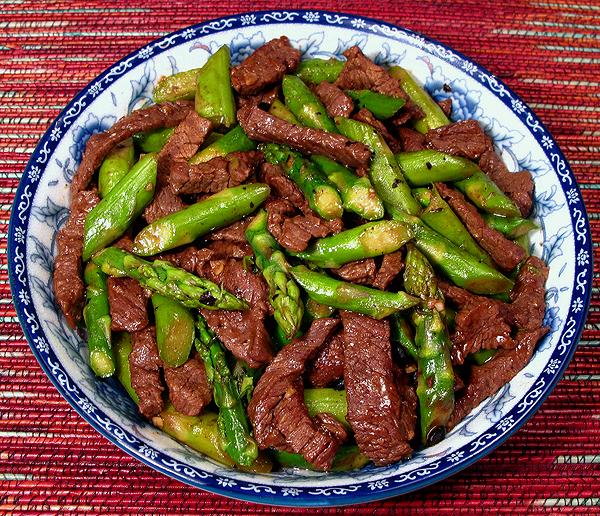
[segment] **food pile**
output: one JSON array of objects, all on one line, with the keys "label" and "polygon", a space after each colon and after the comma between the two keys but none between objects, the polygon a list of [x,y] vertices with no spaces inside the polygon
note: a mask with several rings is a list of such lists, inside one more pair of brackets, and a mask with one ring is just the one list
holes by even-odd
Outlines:
[{"label": "food pile", "polygon": [[261,47],[239,65],[231,69],[229,49],[223,45],[202,67],[159,79],[154,91],[155,104],[130,113],[108,130],[91,137],[71,186],[71,216],[58,234],[54,281],[56,299],[71,327],[85,326],[92,370],[102,379],[116,375],[146,418],[178,440],[223,463],[251,471],[297,467],[328,471],[389,464],[409,457],[415,449],[437,443],[477,405],[496,392],[528,363],[544,328],[546,264],[528,253],[533,182],[529,171],[509,172],[476,120],[450,123],[451,102],[436,103],[404,68],[380,68],[354,46],[345,52],[346,61],[302,59],[284,36]]}]

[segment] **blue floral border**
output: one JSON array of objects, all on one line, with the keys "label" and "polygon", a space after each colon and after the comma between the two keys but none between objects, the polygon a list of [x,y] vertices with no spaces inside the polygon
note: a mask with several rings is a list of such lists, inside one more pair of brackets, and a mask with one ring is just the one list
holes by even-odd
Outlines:
[{"label": "blue floral border", "polygon": [[[592,249],[591,234],[585,208],[575,179],[563,155],[545,127],[520,98],[488,71],[440,43],[416,33],[373,19],[346,14],[321,11],[281,11],[252,12],[220,18],[183,29],[152,42],[126,57],[100,75],[79,93],[52,124],[40,141],[28,163],[16,193],[10,220],[8,239],[9,275],[13,299],[21,325],[37,360],[59,391],[84,419],[105,437],[128,453],[150,466],[181,481],[222,495],[259,503],[293,506],[324,506],[353,504],[383,499],[422,488],[458,472],[492,451],[514,433],[537,409],[561,377],[575,350],[583,328],[590,299],[592,275]],[[349,28],[358,32],[378,34],[426,51],[463,70],[503,101],[529,129],[532,135],[540,144],[558,176],[568,201],[576,245],[575,257],[587,252],[588,260],[575,263],[575,285],[566,324],[557,347],[541,375],[516,407],[478,439],[428,465],[378,481],[358,483],[339,487],[305,488],[275,486],[222,477],[179,462],[148,446],[113,422],[92,403],[67,374],[49,346],[34,309],[29,304],[29,293],[25,246],[32,201],[43,168],[65,132],[83,110],[100,92],[128,70],[142,63],[150,57],[195,37],[251,25],[269,25],[281,23],[298,23]],[[573,310],[573,302],[578,300],[583,309]]]}]

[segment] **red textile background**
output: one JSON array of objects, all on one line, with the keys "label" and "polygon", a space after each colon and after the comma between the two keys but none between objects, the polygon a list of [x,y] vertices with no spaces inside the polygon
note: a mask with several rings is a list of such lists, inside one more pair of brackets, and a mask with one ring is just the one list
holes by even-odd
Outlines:
[{"label": "red textile background", "polygon": [[[54,117],[85,84],[113,62],[156,37],[191,24],[235,12],[271,8],[305,8],[337,10],[379,18],[427,34],[473,58],[501,78],[530,104],[556,137],[577,176],[588,209],[595,241],[600,235],[600,4],[599,0],[543,0],[515,1],[456,0],[450,3],[427,0],[397,2],[390,0],[341,2],[322,0],[307,4],[292,2],[188,2],[180,0],[139,2],[120,0],[108,3],[81,0],[50,2],[30,0],[0,0],[0,233],[0,512],[40,512],[167,513],[244,514],[317,512],[274,508],[225,499],[178,483],[130,458],[99,435],[62,399],[38,366],[23,336],[10,301],[5,240],[10,207],[20,175],[33,148]],[[349,508],[323,510],[328,514],[386,514],[390,512],[453,513],[463,511],[521,512],[556,511],[592,513],[600,511],[600,296],[596,274],[590,315],[580,345],[568,372],[538,413],[507,443],[469,469],[431,488],[387,501]],[[600,258],[596,253],[596,272]]]}]

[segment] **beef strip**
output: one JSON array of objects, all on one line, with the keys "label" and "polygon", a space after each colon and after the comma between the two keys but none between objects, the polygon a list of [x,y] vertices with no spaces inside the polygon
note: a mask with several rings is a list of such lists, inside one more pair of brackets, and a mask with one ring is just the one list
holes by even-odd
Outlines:
[{"label": "beef strip", "polygon": [[282,349],[265,371],[254,390],[252,399],[248,406],[248,415],[254,429],[254,436],[261,449],[272,447],[300,454],[317,469],[326,470],[330,469],[336,452],[340,444],[336,429],[330,427],[331,419],[324,420],[320,418],[311,419],[303,399],[303,387],[301,377],[305,369],[305,364],[311,359],[337,326],[339,320],[325,318],[314,321],[306,334],[300,339],[296,339]]},{"label": "beef strip", "polygon": [[164,408],[162,393],[164,389],[160,375],[160,370],[163,364],[158,354],[156,342],[155,329],[152,325],[143,330],[132,333],[132,350],[129,356],[129,362],[131,381],[131,385],[139,399],[138,408],[145,417],[151,418],[159,414]]},{"label": "beef strip", "polygon": [[249,303],[250,309],[243,311],[215,310],[202,309],[201,312],[208,324],[227,348],[238,358],[245,361],[251,368],[257,368],[272,361],[272,354],[269,337],[264,322],[265,317],[272,311],[269,301],[268,288],[261,275],[252,272],[246,269],[240,261],[231,258],[221,265],[214,263],[217,267],[202,272],[211,280],[221,284],[224,288],[235,295],[244,299]]},{"label": "beef strip", "polygon": [[300,210],[305,210],[308,204],[302,192],[294,182],[286,176],[283,170],[279,165],[274,165],[266,162],[261,165],[259,176],[260,180],[268,184],[271,188],[274,195],[290,202],[295,207]]},{"label": "beef strip", "polygon": [[545,312],[545,290],[544,286],[547,278],[549,270],[545,263],[539,257],[531,256],[522,265],[516,280],[515,285],[511,293],[512,304],[508,305],[509,309],[509,313],[508,317],[512,324],[520,328],[531,330],[536,328],[542,325]]},{"label": "beef strip", "polygon": [[208,380],[204,363],[198,356],[191,358],[180,367],[165,367],[164,374],[169,393],[169,398],[176,410],[185,415],[191,416],[195,416],[201,413],[204,408],[212,401],[212,388]]},{"label": "beef strip", "polygon": [[493,359],[480,366],[472,366],[470,380],[462,396],[456,400],[454,411],[448,423],[448,429],[454,428],[468,414],[486,398],[495,394],[501,387],[512,379],[529,361],[537,343],[549,329],[545,327],[538,327],[538,329],[521,331],[516,335],[516,348],[498,352]]},{"label": "beef strip", "polygon": [[390,120],[393,125],[397,127],[400,127],[412,121],[417,120],[424,118],[425,114],[419,106],[411,100],[408,100],[406,103],[392,119]]},{"label": "beef strip", "polygon": [[166,102],[135,111],[119,120],[108,130],[102,133],[92,135],[88,141],[80,164],[71,184],[71,198],[74,199],[77,193],[85,189],[97,169],[114,146],[140,132],[151,131],[165,127],[173,127],[179,124],[188,114],[194,110],[194,103],[190,101],[177,101],[175,102]]},{"label": "beef strip", "polygon": [[412,129],[405,127],[397,127],[397,134],[401,149],[406,152],[417,151],[422,150],[427,148],[426,140],[424,135]]},{"label": "beef strip", "polygon": [[222,241],[240,244],[246,244],[247,242],[245,235],[245,232],[248,226],[252,221],[254,217],[246,217],[223,228],[215,230],[205,235],[205,239],[215,241]]},{"label": "beef strip", "polygon": [[442,198],[447,201],[450,206],[465,225],[473,237],[481,246],[504,271],[511,271],[526,257],[526,253],[524,249],[513,241],[509,240],[496,230],[489,227],[484,220],[475,207],[466,200],[462,193],[449,187],[443,183],[436,183],[435,185]]},{"label": "beef strip", "polygon": [[145,291],[138,281],[130,278],[124,278],[108,277],[108,296],[111,320],[111,331],[124,331],[133,332],[143,330],[149,323],[147,309],[147,297]]},{"label": "beef strip", "polygon": [[201,275],[198,271],[202,270],[206,262],[214,258],[214,252],[208,249],[201,249],[191,246],[187,246],[179,251],[172,251],[160,255],[160,259],[168,261],[174,265],[182,268],[189,272]]},{"label": "beef strip", "polygon": [[128,231],[117,240],[111,244],[114,247],[124,250],[128,252],[133,252],[133,246],[134,244],[131,233],[132,232]]},{"label": "beef strip", "polygon": [[294,72],[300,61],[301,53],[290,45],[289,40],[285,35],[272,40],[260,47],[240,64],[231,70],[231,82],[234,89],[241,95],[253,95],[270,85],[280,82],[285,74]]},{"label": "beef strip", "polygon": [[379,120],[366,108],[362,108],[352,117],[356,120],[367,124],[371,126],[380,133],[388,145],[392,152],[396,153],[400,151],[400,144],[383,123]]},{"label": "beef strip", "polygon": [[395,278],[404,268],[404,263],[401,251],[396,251],[391,253],[384,255],[381,265],[372,284],[372,286],[381,290],[385,290]]},{"label": "beef strip", "polygon": [[336,269],[331,269],[332,273],[344,280],[350,282],[363,285],[372,285],[375,280],[377,274],[377,270],[375,261],[372,257],[366,259],[350,262]]},{"label": "beef strip", "polygon": [[436,150],[450,154],[476,160],[484,153],[492,148],[491,140],[487,137],[479,124],[476,120],[466,120],[457,122],[434,129],[429,130],[425,135],[428,146]]},{"label": "beef strip", "polygon": [[451,114],[452,108],[452,98],[448,98],[441,101],[438,101],[437,103],[445,115],[449,118]]},{"label": "beef strip", "polygon": [[74,195],[68,220],[59,231],[56,238],[57,256],[54,264],[53,283],[56,300],[68,323],[72,328],[76,328],[77,324],[81,319],[84,302],[85,287],[82,278],[82,259],[84,224],[86,216],[99,201],[99,197],[95,191],[81,191]]},{"label": "beef strip", "polygon": [[326,156],[353,168],[367,168],[372,153],[367,146],[361,143],[352,141],[341,135],[301,126],[295,125],[274,116],[256,107],[240,109],[237,114],[241,126],[250,138],[262,142],[273,142],[288,145],[297,149],[306,154],[318,154]]},{"label": "beef strip", "polygon": [[149,224],[158,219],[179,211],[187,207],[187,204],[183,202],[181,198],[174,192],[170,184],[163,187],[157,186],[156,192],[154,197],[150,204],[144,209],[143,216],[147,223]]},{"label": "beef strip", "polygon": [[347,440],[348,436],[347,432],[343,425],[334,417],[328,413],[316,413],[313,419],[323,432],[327,433],[340,443],[342,443]]},{"label": "beef strip", "polygon": [[402,406],[393,373],[392,364],[389,321],[383,320],[379,321],[366,316],[350,312],[342,311],[344,347],[344,380],[347,394],[348,410],[347,418],[354,432],[360,451],[378,465],[383,465],[395,462],[410,455],[412,450],[408,442],[412,437],[406,430],[407,425],[403,424]]},{"label": "beef strip", "polygon": [[398,98],[408,99],[398,80],[394,78],[383,68],[372,61],[364,55],[358,46],[354,46],[343,52],[347,59],[342,71],[334,84],[344,90],[348,89],[357,90],[365,89],[370,90],[390,96]]},{"label": "beef strip", "polygon": [[401,408],[401,414],[400,425],[402,435],[406,435],[408,441],[412,440],[415,434],[417,419],[417,409],[418,399],[415,388],[410,381],[411,376],[405,370],[394,365],[393,370],[395,382],[400,400]]},{"label": "beef strip", "polygon": [[336,86],[326,81],[322,81],[314,90],[315,94],[324,105],[330,117],[342,116],[343,117],[349,117],[354,109],[354,103],[352,99]]},{"label": "beef strip", "polygon": [[344,373],[344,341],[342,336],[339,332],[331,337],[318,352],[315,358],[308,367],[308,379],[311,385],[315,387],[324,387],[342,378]]},{"label": "beef strip", "polygon": [[530,171],[510,172],[502,160],[493,149],[489,149],[482,154],[479,160],[479,166],[497,185],[507,196],[513,200],[520,210],[523,217],[527,217],[531,212],[533,201],[533,196],[534,184]]},{"label": "beef strip", "polygon": [[253,253],[252,249],[247,242],[235,242],[223,240],[218,240],[209,243],[205,249],[210,250],[214,259],[223,259],[232,258],[241,259],[247,256],[252,256]]},{"label": "beef strip", "polygon": [[239,96],[237,99],[237,108],[240,109],[246,106],[260,106],[265,108],[270,105],[278,98],[279,94],[279,87],[278,85],[270,89],[255,95],[245,96]]}]

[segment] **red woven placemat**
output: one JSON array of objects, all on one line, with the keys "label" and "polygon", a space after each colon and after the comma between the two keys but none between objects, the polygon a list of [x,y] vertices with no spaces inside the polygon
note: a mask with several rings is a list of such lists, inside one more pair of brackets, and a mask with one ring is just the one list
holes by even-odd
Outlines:
[{"label": "red woven placemat", "polygon": [[[81,0],[58,2],[0,0],[0,229],[3,238],[0,245],[0,512],[39,512],[168,513],[245,514],[256,513],[294,514],[308,511],[273,508],[225,499],[178,483],[142,465],[99,436],[58,394],[29,351],[10,301],[5,241],[10,207],[19,178],[36,142],[59,111],[88,81],[119,58],[155,38],[184,26],[227,14],[255,9],[308,7],[294,2],[212,2],[114,0],[111,4]],[[474,0],[398,2],[391,0],[337,2],[324,0],[311,3],[309,8],[345,11],[378,18],[430,35],[478,61],[501,78],[531,105],[560,143],[581,185],[595,240],[600,236],[600,2],[585,0],[480,1]],[[590,314],[579,348],[566,375],[535,417],[498,450],[465,471],[429,489],[383,502],[343,509],[329,509],[325,513],[376,514],[415,512],[455,513],[460,510],[503,512],[558,510],[589,513],[600,510],[600,297],[596,274]]]}]

